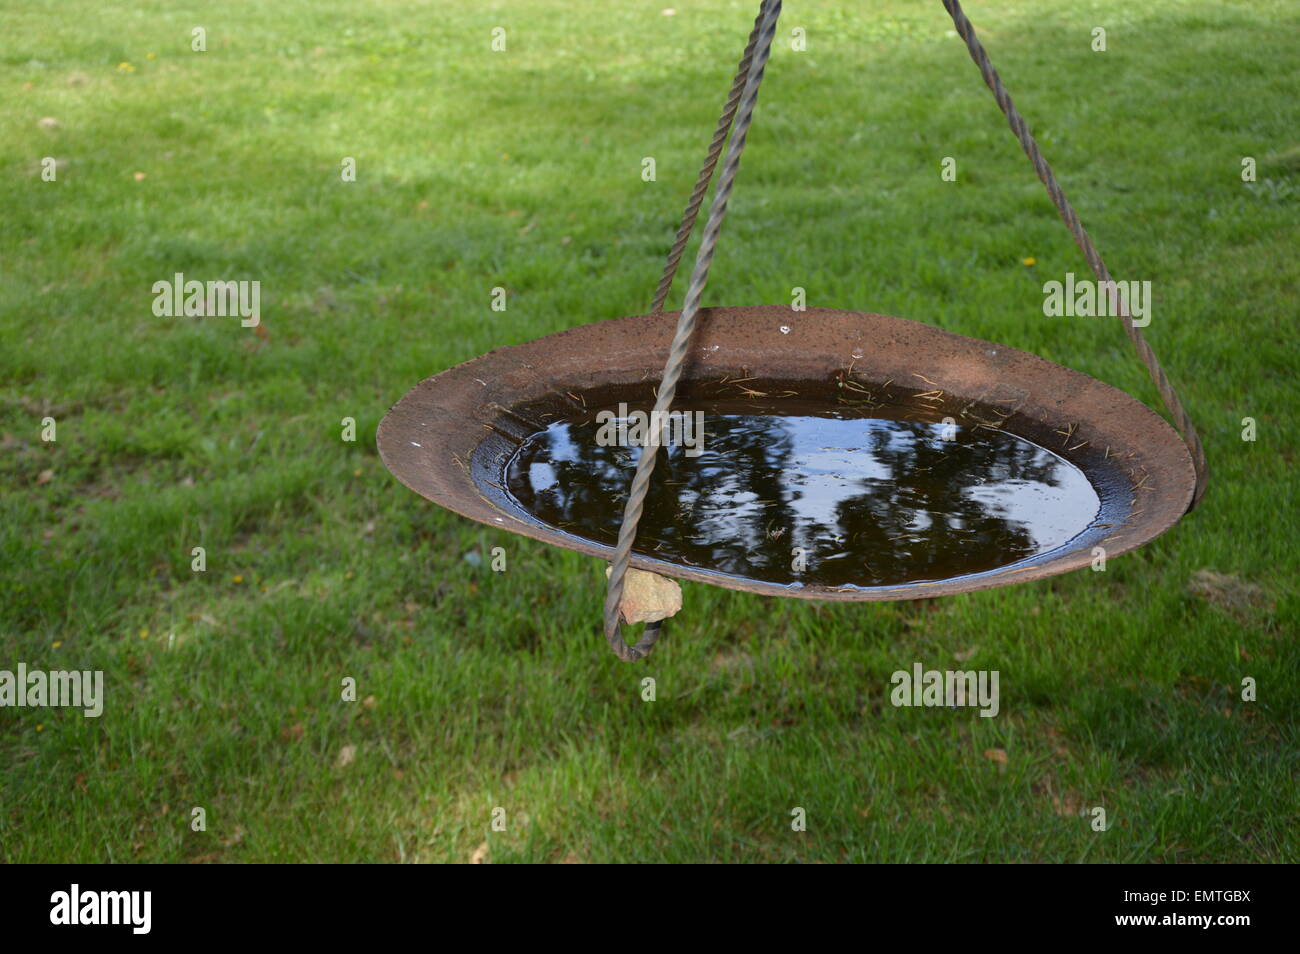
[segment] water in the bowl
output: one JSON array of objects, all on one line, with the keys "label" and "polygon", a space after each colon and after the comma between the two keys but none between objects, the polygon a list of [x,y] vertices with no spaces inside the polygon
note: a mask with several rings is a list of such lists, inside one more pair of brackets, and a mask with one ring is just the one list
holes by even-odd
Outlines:
[{"label": "water in the bowl", "polygon": [[[880,408],[865,418],[826,408],[801,408],[798,413],[728,413],[717,405],[687,405],[674,409],[687,415],[674,421],[677,444],[661,450],[633,549],[663,560],[779,584],[869,587],[948,579],[1000,568],[1060,547],[1085,530],[1097,517],[1100,499],[1084,473],[1055,453],[1007,431],[928,420],[924,412]],[[609,418],[558,422],[526,440],[505,467],[505,487],[525,511],[557,529],[611,546],[615,543],[640,446],[620,446],[618,440],[640,440],[635,411],[615,418],[632,426],[623,434]]]}]

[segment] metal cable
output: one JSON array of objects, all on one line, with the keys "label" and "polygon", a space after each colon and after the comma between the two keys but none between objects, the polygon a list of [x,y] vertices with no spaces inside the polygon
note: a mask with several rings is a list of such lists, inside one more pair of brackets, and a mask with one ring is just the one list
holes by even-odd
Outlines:
[{"label": "metal cable", "polygon": [[720,155],[747,80],[760,27],[767,4],[764,0],[758,13],[706,156],[689,200],[652,303],[650,313],[656,313],[662,310],[670,290],[681,258],[687,244]]},{"label": "metal cable", "polygon": [[957,32],[965,42],[971,56],[1040,179],[1099,282],[1112,283],[1100,286],[1108,290],[1112,305],[1119,313],[1126,333],[1147,370],[1190,453],[1196,476],[1196,485],[1189,511],[1198,505],[1205,492],[1208,476],[1208,466],[1200,439],[1178,396],[1150,347],[1133,321],[1126,304],[1119,298],[1107,267],[1063,191],[1023,118],[1016,109],[958,0],[942,0],[953,20]]},{"label": "metal cable", "polygon": [[[670,407],[684,366],[690,339],[695,328],[699,307],[746,139],[782,5],[781,0],[763,0],[756,29],[757,36],[744,88],[737,107],[733,130],[710,209],[661,382],[651,420],[661,420]],[[659,448],[659,444],[648,440],[641,450],[625,509],[614,554],[604,610],[604,632],[611,649],[624,661],[634,661],[648,654],[658,637],[660,627],[648,624],[642,638],[634,647],[629,647],[621,636],[620,605],[632,548]]]}]

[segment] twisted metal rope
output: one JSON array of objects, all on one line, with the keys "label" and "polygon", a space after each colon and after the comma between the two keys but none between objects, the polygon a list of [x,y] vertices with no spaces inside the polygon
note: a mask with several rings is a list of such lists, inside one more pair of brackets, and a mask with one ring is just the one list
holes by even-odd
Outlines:
[{"label": "twisted metal rope", "polygon": [[671,288],[681,258],[690,236],[724,144],[749,74],[753,53],[767,4],[764,0],[758,13],[706,156],[685,211],[656,292],[650,311],[654,313],[661,311]]},{"label": "twisted metal rope", "polygon": [[[1023,118],[1016,109],[958,0],[943,0],[943,4],[952,18],[957,32],[965,42],[972,58],[1014,133],[1099,282],[1112,282],[1108,269],[1063,191]],[[1178,396],[1151,348],[1133,322],[1126,304],[1119,299],[1114,284],[1100,286],[1108,289],[1112,305],[1119,313],[1125,331],[1160,394],[1164,404],[1181,434],[1191,456],[1196,476],[1196,485],[1189,511],[1198,505],[1205,492],[1208,476],[1208,466],[1200,439]]]},{"label": "twisted metal rope", "polygon": [[[782,5],[781,0],[763,0],[756,26],[752,57],[736,110],[733,130],[709,212],[660,386],[651,420],[660,420],[670,408],[685,361],[690,339],[694,331],[699,307],[746,139]],[[660,445],[647,441],[641,449],[619,532],[604,608],[604,633],[612,651],[624,661],[634,661],[648,654],[658,637],[660,627],[654,624],[647,625],[643,638],[632,648],[621,637],[620,605],[635,536]]]}]

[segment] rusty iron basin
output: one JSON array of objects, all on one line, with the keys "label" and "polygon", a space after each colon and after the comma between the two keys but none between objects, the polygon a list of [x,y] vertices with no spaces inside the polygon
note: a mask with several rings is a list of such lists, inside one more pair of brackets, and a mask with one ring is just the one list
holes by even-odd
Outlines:
[{"label": "rusty iron basin", "polygon": [[[918,322],[875,314],[816,308],[798,312],[784,305],[703,309],[677,398],[710,399],[723,379],[749,378],[753,389],[776,394],[787,388],[832,400],[846,380],[886,396],[891,404],[923,406],[967,423],[988,423],[1054,451],[1088,476],[1102,503],[1094,525],[1061,547],[995,570],[943,580],[886,586],[838,587],[772,583],[676,564],[634,552],[632,565],[664,575],[763,594],[823,600],[891,600],[938,596],[1028,581],[1089,566],[1100,546],[1108,559],[1148,542],[1172,526],[1189,508],[1195,480],[1191,459],[1180,437],[1161,417],[1130,396],[1088,376],[1015,349],[959,335]],[[429,500],[475,521],[607,560],[613,548],[542,524],[502,489],[504,468],[522,441],[557,420],[586,414],[582,399],[593,392],[611,402],[652,400],[676,325],[676,311],[597,322],[491,352],[422,381],[393,407],[378,428],[378,448],[384,464],[403,484]]]}]

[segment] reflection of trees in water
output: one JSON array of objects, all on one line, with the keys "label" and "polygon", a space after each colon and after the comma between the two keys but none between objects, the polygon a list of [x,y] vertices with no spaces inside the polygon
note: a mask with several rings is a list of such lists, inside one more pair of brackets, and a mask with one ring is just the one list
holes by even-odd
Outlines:
[{"label": "reflection of trees in water", "polygon": [[710,551],[708,562],[694,561],[727,572],[743,573],[761,568],[790,568],[792,545],[789,532],[799,518],[783,482],[793,458],[794,443],[787,424],[777,417],[755,417],[738,421],[734,418],[717,417],[706,420],[705,452],[693,461],[675,450],[672,457],[673,482],[682,481],[679,486],[661,485],[655,488],[665,510],[677,506],[671,491],[677,491],[681,504],[677,507],[680,531],[674,540],[687,540]]},{"label": "reflection of trees in water", "polygon": [[[844,583],[861,577],[860,566],[865,562],[869,579],[888,581],[938,579],[994,568],[1035,552],[1038,544],[1029,525],[1009,519],[1010,506],[991,501],[991,492],[977,496],[965,491],[975,487],[999,488],[998,496],[1010,497],[1012,481],[1058,486],[1058,460],[1034,445],[989,430],[963,431],[957,440],[943,441],[935,430],[925,425],[907,425],[905,429],[881,429],[872,433],[872,457],[886,475],[860,480],[865,492],[842,500],[836,505],[836,533],[845,545],[829,549],[823,544],[817,556],[824,559],[846,550]],[[824,540],[827,528],[820,528]]]},{"label": "reflection of trees in water", "polygon": [[[843,443],[844,430],[825,431],[826,441],[815,441],[821,422],[770,416],[727,417],[706,415],[705,453],[689,459],[679,447],[661,453],[638,531],[636,550],[671,560],[772,581],[867,585],[945,578],[1000,566],[1037,551],[1031,526],[1010,518],[1008,503],[1016,482],[1060,486],[1060,460],[1040,448],[1001,432],[962,429],[954,441],[942,441],[938,424],[863,419],[856,451],[832,450],[862,456],[865,466],[837,475],[843,483],[829,499],[825,484],[811,491],[799,479],[808,470],[796,447],[795,428],[807,427],[814,443]],[[639,449],[598,446],[595,424],[564,426],[537,435],[508,470],[509,490],[526,510],[557,527],[610,544],[614,543]],[[538,490],[531,485],[528,465],[535,460],[551,464],[556,484]],[[791,571],[792,547],[805,548],[808,568],[802,574]],[[982,486],[978,495],[963,491]]]}]

